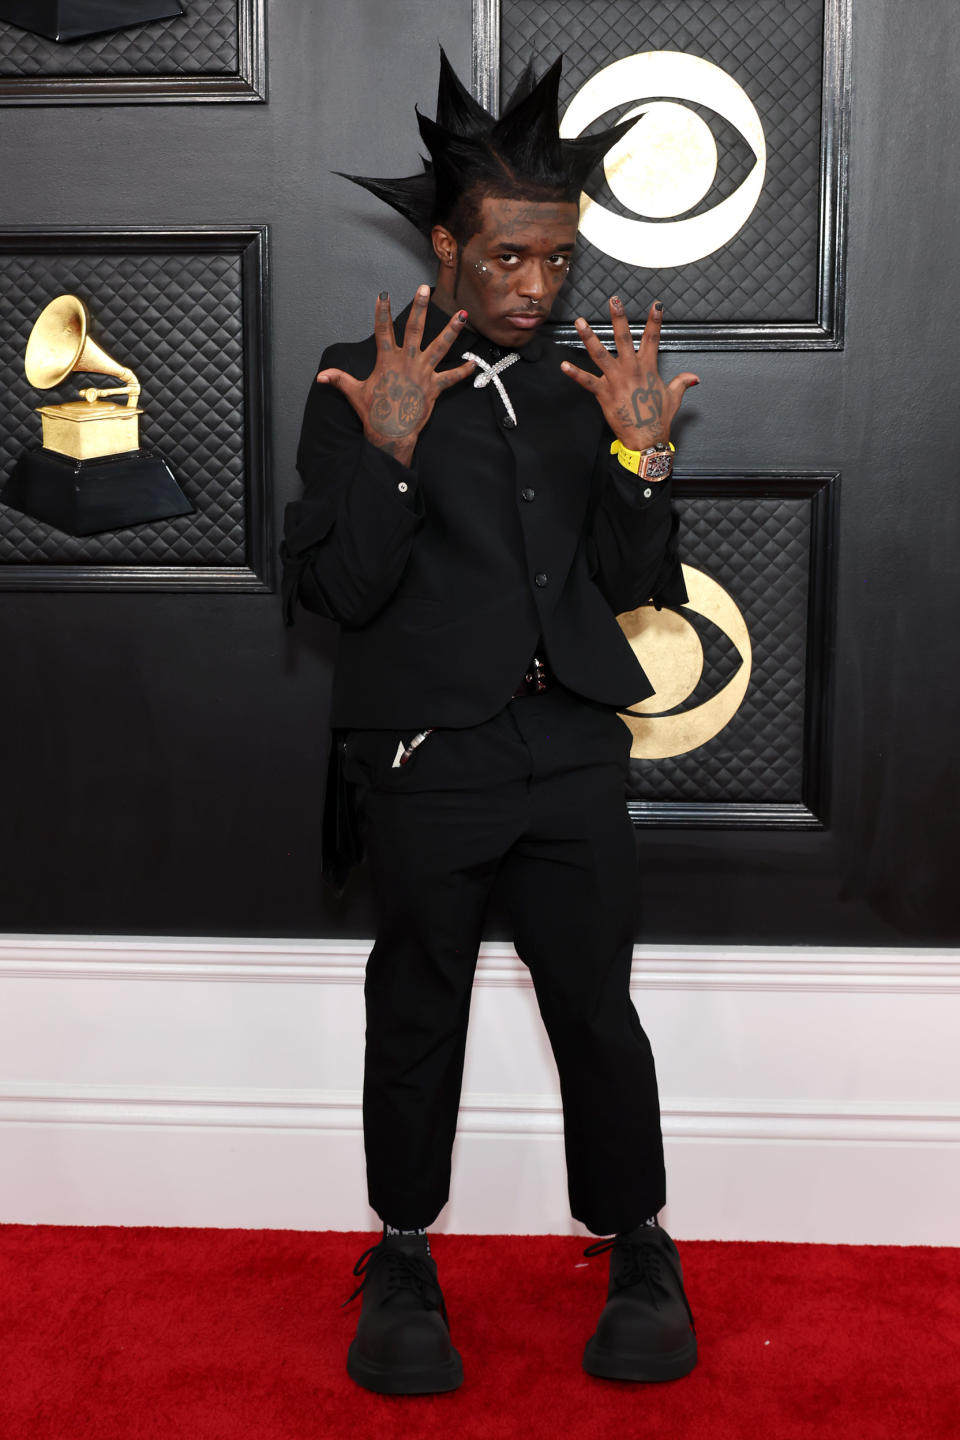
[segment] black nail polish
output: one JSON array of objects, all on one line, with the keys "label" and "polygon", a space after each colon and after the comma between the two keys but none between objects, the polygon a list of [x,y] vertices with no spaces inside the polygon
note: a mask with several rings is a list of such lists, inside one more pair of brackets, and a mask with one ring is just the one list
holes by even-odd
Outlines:
[{"label": "black nail polish", "polygon": [[654,305],[654,309],[658,312],[663,312],[663,302],[657,301]]},{"label": "black nail polish", "polygon": [[388,299],[388,292],[384,290],[378,293],[378,298],[382,303]]}]

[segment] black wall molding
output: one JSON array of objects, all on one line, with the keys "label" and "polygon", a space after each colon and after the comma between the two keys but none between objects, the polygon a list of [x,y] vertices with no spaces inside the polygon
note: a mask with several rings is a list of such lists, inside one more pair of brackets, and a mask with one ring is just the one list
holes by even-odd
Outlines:
[{"label": "black wall molding", "polygon": [[266,0],[190,0],[183,16],[68,44],[60,44],[29,33],[9,23],[0,22],[0,106],[264,102],[267,97]]}]

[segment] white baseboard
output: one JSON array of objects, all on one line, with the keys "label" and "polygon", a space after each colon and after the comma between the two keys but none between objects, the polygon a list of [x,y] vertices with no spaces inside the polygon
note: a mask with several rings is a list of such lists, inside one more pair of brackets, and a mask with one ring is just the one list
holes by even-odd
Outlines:
[{"label": "white baseboard", "polygon": [[[76,937],[0,934],[0,978],[170,980],[361,985],[371,941],[305,941],[195,940],[160,937]],[[884,993],[899,989],[914,993],[960,993],[960,951],[945,949],[834,947],[698,947],[637,945],[634,952],[633,985],[642,988],[751,989],[837,991]],[[508,943],[488,942],[480,949],[476,985],[530,986],[528,972]]]},{"label": "white baseboard", "polygon": [[[0,1125],[106,1125],[253,1130],[293,1130],[323,1133],[361,1131],[361,1096],[359,1091],[255,1091],[147,1086],[76,1086],[8,1083],[0,1087]],[[851,1102],[834,1106],[806,1104],[801,1110],[784,1102],[760,1100],[664,1099],[660,1107],[665,1138],[688,1139],[890,1144],[960,1144],[960,1105],[930,1104],[923,1108],[903,1102]],[[457,1132],[462,1135],[486,1134],[502,1137],[563,1135],[562,1114],[557,1096],[548,1094],[463,1094]]]},{"label": "white baseboard", "polygon": [[[368,946],[351,942],[266,942],[0,936],[0,1215],[0,1222],[366,1228],[375,1223],[365,1204],[359,1090],[363,965]],[[658,1055],[670,1198],[666,1221],[685,1237],[960,1244],[960,1106],[956,1058],[960,957],[954,951],[637,947],[634,996]],[[526,973],[509,946],[487,945],[480,958],[451,1199],[438,1228],[471,1232],[582,1233],[567,1211],[559,1099]]]}]

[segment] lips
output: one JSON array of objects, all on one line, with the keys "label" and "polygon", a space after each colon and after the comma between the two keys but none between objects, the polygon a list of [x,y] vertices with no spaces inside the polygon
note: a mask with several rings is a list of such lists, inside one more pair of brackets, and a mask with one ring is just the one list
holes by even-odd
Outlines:
[{"label": "lips", "polygon": [[543,316],[539,314],[522,313],[524,314],[510,314],[503,317],[507,323],[522,329],[533,329],[540,325],[543,321]]}]

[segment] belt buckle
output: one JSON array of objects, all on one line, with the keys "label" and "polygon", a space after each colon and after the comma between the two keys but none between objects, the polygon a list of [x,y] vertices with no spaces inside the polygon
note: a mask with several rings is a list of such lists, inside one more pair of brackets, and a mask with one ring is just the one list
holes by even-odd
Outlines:
[{"label": "belt buckle", "polygon": [[530,668],[524,677],[525,694],[536,694],[543,693],[548,687],[546,663],[534,655]]}]

